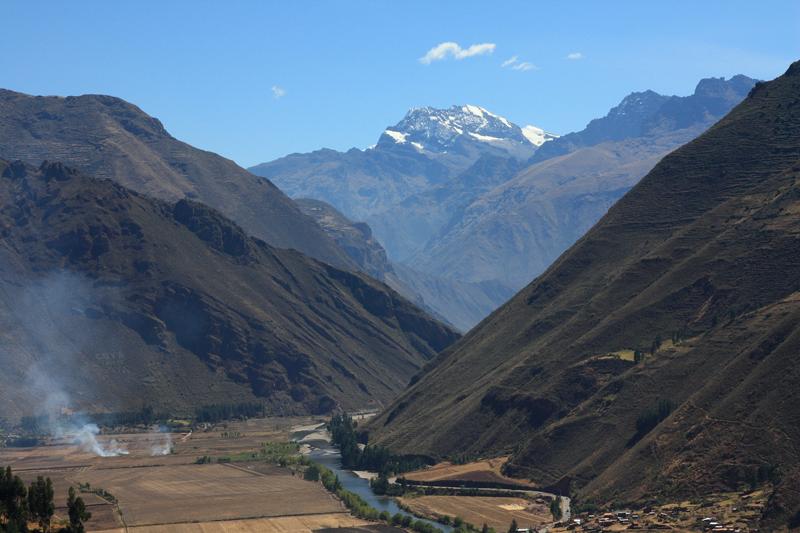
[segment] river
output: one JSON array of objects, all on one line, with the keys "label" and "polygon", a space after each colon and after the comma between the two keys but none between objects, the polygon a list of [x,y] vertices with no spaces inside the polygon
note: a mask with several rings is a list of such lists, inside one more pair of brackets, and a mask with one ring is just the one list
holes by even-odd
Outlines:
[{"label": "river", "polygon": [[454,528],[437,522],[419,518],[401,509],[392,497],[376,495],[370,488],[369,481],[358,476],[351,471],[343,469],[341,465],[341,457],[338,450],[330,443],[323,428],[324,424],[313,428],[299,428],[291,433],[291,440],[301,443],[309,447],[305,454],[312,460],[330,469],[337,476],[344,489],[357,494],[372,507],[381,512],[386,511],[391,515],[398,514],[411,517],[415,520],[421,520],[432,525],[446,533],[451,533]]}]

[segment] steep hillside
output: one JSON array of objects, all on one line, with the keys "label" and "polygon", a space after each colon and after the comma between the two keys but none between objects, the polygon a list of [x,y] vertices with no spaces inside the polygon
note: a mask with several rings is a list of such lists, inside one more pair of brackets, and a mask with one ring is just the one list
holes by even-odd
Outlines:
[{"label": "steep hillside", "polygon": [[744,76],[735,76],[729,80],[706,79],[699,82],[693,95],[685,97],[666,97],[651,91],[629,95],[604,118],[592,121],[584,131],[567,135],[544,144],[531,160],[535,162],[485,191],[478,190],[428,242],[409,262],[428,274],[469,282],[496,282],[515,292],[542,272],[565,250],[590,228],[606,211],[665,155],[700,134],[744,98],[755,81]]},{"label": "steep hillside", "polygon": [[88,95],[73,97],[53,97],[33,96],[0,89],[0,157],[10,160],[18,159],[37,165],[45,160],[57,160],[97,177],[111,179],[129,188],[148,195],[170,201],[186,198],[198,200],[217,209],[243,227],[247,232],[279,248],[293,248],[336,266],[355,268],[348,258],[311,220],[304,216],[293,202],[270,182],[254,176],[231,161],[212,153],[197,149],[172,137],[158,120],[145,114],[141,109],[121,99],[103,95]]},{"label": "steep hillside", "polygon": [[706,133],[666,157],[603,218],[543,274],[441,356],[416,384],[370,425],[375,439],[401,451],[434,454],[514,452],[508,472],[546,485],[570,481],[574,497],[601,502],[690,496],[769,481],[775,488],[765,519],[779,521],[800,509],[800,359],[800,61],[782,77],[756,86],[746,100]]},{"label": "steep hillside", "polygon": [[325,412],[338,405],[351,409],[384,403],[396,396],[431,357],[456,339],[457,335],[385,286],[361,274],[347,272],[309,258],[296,251],[278,249],[247,235],[241,228],[210,207],[184,199],[174,204],[152,199],[107,180],[91,179],[58,163],[46,163],[37,169],[24,164],[0,162],[0,320],[3,342],[0,348],[0,400],[5,416],[33,413],[45,403],[94,410],[124,410],[147,404],[179,412],[204,403],[262,400],[276,413]]},{"label": "steep hillside", "polygon": [[306,198],[299,198],[294,201],[302,212],[314,220],[362,270],[377,280],[386,281],[387,276],[393,274],[393,268],[383,247],[373,236],[371,228],[364,222],[352,222],[332,206],[324,201]]},{"label": "steep hillside", "polygon": [[[403,264],[390,262],[384,249],[375,239],[369,226],[362,222],[352,222],[331,205],[319,200],[297,198],[296,202],[307,215],[315,219],[331,238],[353,259],[360,269],[376,279],[385,283],[409,300],[438,318],[451,324],[461,331],[466,331],[514,294],[511,290],[495,282],[470,283],[425,274]],[[457,201],[458,195],[454,194],[443,201]]]}]

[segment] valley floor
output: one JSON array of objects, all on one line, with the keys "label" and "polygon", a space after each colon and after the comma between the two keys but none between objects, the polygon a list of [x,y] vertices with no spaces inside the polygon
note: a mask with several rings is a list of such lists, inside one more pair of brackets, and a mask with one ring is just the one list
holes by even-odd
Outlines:
[{"label": "valley floor", "polygon": [[[8,465],[28,484],[38,476],[50,477],[54,483],[56,498],[56,521],[66,519],[65,497],[70,485],[80,491],[93,517],[87,524],[88,531],[159,533],[189,531],[246,533],[252,531],[283,533],[308,532],[316,529],[366,526],[367,522],[352,517],[343,504],[317,483],[308,482],[290,469],[255,461],[251,463],[246,460],[248,454],[261,448],[264,442],[287,442],[292,429],[313,422],[311,418],[246,420],[217,426],[204,431],[172,435],[172,454],[151,456],[153,434],[132,433],[102,437],[107,441],[112,438],[129,451],[128,455],[113,457],[99,457],[78,448],[75,444],[54,441],[34,448],[0,448],[0,465]],[[234,458],[234,462],[196,463],[203,456]]]},{"label": "valley floor", "polygon": [[[98,457],[70,443],[54,440],[33,448],[0,448],[0,466],[8,465],[28,484],[39,475],[52,478],[56,496],[56,524],[66,519],[65,497],[69,486],[80,491],[92,515],[86,530],[107,533],[166,533],[170,532],[237,533],[263,532],[270,533],[321,533],[399,533],[403,530],[352,517],[346,507],[320,484],[303,480],[300,471],[270,463],[256,453],[260,450],[290,446],[289,439],[306,432],[304,440],[326,440],[327,433],[319,430],[322,419],[300,417],[260,419],[226,423],[182,434],[172,434],[172,453],[152,456],[154,439],[162,439],[164,434],[128,433],[102,436],[104,444],[114,440],[130,454],[113,457]],[[506,456],[463,464],[443,463],[403,475],[411,482],[441,485],[432,487],[417,487],[398,499],[399,505],[418,516],[452,523],[456,517],[480,529],[483,524],[503,533],[514,519],[520,528],[551,531],[614,531],[622,529],[729,532],[754,530],[770,492],[764,489],[741,493],[708,495],[696,501],[676,502],[645,509],[570,513],[568,497],[561,500],[564,517],[555,525],[549,506],[552,495],[536,491],[531,483],[503,475],[502,469]],[[474,488],[475,484],[516,485],[516,489],[484,488],[460,489],[451,485],[460,481]]]}]

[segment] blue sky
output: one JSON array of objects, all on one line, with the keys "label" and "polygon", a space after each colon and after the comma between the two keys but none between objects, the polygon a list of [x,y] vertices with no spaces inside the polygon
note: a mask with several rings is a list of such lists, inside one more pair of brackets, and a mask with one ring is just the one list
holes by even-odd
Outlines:
[{"label": "blue sky", "polygon": [[[716,1],[468,2],[428,1],[271,2],[259,1],[69,1],[3,0],[0,39],[0,87],[35,94],[107,93],[127,99],[161,120],[172,134],[196,146],[220,153],[246,166],[291,153],[326,147],[341,149],[373,145],[383,128],[399,121],[410,106],[477,103],[522,125],[534,124],[559,134],[581,129],[588,120],[602,115],[630,91],[652,89],[665,94],[690,94],[699,78],[743,73],[761,79],[774,78],[800,56],[800,1]],[[434,47],[446,42],[458,44],[441,47],[428,63],[419,61]],[[503,68],[501,64],[516,56],[517,60]]]}]

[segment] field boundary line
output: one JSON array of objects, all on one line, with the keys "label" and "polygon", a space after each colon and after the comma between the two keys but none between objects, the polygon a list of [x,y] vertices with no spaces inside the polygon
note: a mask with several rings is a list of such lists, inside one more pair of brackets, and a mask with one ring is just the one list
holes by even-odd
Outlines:
[{"label": "field boundary line", "polygon": [[154,523],[139,524],[127,526],[128,529],[133,530],[139,528],[159,526],[186,524],[213,523],[269,519],[292,518],[302,518],[318,516],[323,517],[331,515],[345,515],[352,516],[349,510],[321,513],[294,513],[278,515],[265,515],[247,516],[231,518],[209,519],[188,520]]}]

